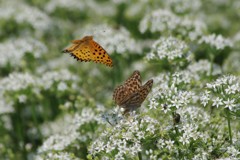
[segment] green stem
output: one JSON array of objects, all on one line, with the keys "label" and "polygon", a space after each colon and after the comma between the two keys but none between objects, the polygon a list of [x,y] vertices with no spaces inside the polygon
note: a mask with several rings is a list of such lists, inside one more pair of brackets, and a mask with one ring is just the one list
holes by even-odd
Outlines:
[{"label": "green stem", "polygon": [[212,80],[213,69],[214,55],[212,54],[209,55],[210,59],[210,76]]},{"label": "green stem", "polygon": [[230,141],[231,145],[232,143],[232,137],[231,126],[230,122],[231,118],[230,117],[230,113],[228,109],[227,110],[227,119],[228,125],[228,129]]},{"label": "green stem", "polygon": [[41,131],[40,130],[38,121],[36,115],[36,107],[35,109],[36,106],[31,105],[31,111],[34,124],[37,129],[37,131],[41,138],[42,136],[41,135]]},{"label": "green stem", "polygon": [[15,115],[13,121],[15,127],[14,131],[16,129],[17,144],[19,148],[20,153],[21,151],[21,157],[22,155],[23,159],[26,159],[27,155],[25,147],[25,137],[24,133],[25,127],[23,121],[22,115],[21,112],[22,112],[21,107],[23,106],[21,106],[18,104],[17,103],[15,110],[16,108],[16,113],[14,113]]},{"label": "green stem", "polygon": [[141,160],[142,160],[142,157],[141,152],[138,152],[138,159]]}]

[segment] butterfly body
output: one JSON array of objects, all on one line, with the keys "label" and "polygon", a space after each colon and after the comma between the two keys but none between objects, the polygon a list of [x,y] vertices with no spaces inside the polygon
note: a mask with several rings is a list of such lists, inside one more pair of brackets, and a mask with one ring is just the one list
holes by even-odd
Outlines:
[{"label": "butterfly body", "polygon": [[97,63],[101,63],[111,67],[113,66],[112,60],[105,50],[99,44],[93,40],[93,36],[85,36],[85,37],[79,40],[73,40],[72,42],[72,46],[71,46],[63,51],[64,53],[68,53],[76,59],[80,61],[86,61],[84,62],[93,61]]},{"label": "butterfly body", "polygon": [[149,93],[151,89],[153,84],[153,80],[151,79],[148,81],[143,85],[141,84],[140,73],[139,71],[134,71],[134,73],[126,80],[124,84],[119,86],[114,90],[113,99],[117,105],[125,109],[124,114],[130,111],[132,111],[140,107],[143,102]]}]

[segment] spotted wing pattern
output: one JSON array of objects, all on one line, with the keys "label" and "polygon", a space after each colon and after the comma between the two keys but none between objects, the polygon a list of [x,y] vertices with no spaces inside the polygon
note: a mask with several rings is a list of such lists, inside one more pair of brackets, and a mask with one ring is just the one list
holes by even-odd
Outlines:
[{"label": "spotted wing pattern", "polygon": [[72,43],[73,43],[72,46],[71,46],[63,51],[63,52],[68,53],[76,59],[80,61],[93,61],[97,63],[101,63],[106,65],[110,67],[114,66],[113,65],[112,59],[110,57],[107,53],[98,43],[94,41],[92,36],[85,36],[85,37],[79,40],[73,40]]},{"label": "spotted wing pattern", "polygon": [[144,100],[145,100],[151,89],[153,84],[153,80],[152,79],[148,81],[142,86],[141,84],[140,75],[139,71],[135,71],[132,75],[132,76],[127,79],[123,85],[118,86],[115,90],[113,95],[113,99],[117,105],[123,108],[125,108],[125,110],[124,114],[130,111],[134,110],[139,107],[140,107]]}]

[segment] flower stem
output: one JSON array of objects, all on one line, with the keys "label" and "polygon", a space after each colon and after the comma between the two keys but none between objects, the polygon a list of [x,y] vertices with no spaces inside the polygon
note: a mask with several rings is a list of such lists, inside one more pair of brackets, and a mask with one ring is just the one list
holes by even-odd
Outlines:
[{"label": "flower stem", "polygon": [[214,55],[212,54],[209,55],[210,59],[210,74],[211,80],[213,76],[212,77],[213,71],[213,67],[214,59]]},{"label": "flower stem", "polygon": [[230,120],[231,120],[230,116],[230,112],[227,108],[226,112],[227,110],[227,115],[228,129],[230,142],[232,145],[232,136],[231,127]]},{"label": "flower stem", "polygon": [[138,152],[138,159],[141,160],[142,160],[142,157],[141,152]]}]

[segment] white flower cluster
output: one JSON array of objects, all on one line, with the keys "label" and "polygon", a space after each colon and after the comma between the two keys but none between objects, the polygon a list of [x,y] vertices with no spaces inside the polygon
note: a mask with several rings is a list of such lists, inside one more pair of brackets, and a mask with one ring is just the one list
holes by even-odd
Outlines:
[{"label": "white flower cluster", "polygon": [[185,108],[181,108],[177,111],[181,116],[181,122],[178,126],[180,133],[181,131],[181,137],[180,135],[179,142],[180,142],[184,145],[189,145],[190,143],[191,142],[196,141],[199,139],[203,140],[206,144],[210,136],[207,134],[210,134],[206,131],[201,129],[201,125],[205,126],[208,125],[209,125],[210,115],[201,108],[192,106],[190,106]]},{"label": "white flower cluster", "polygon": [[224,38],[222,35],[211,34],[211,35],[202,36],[200,40],[199,41],[200,44],[205,43],[211,46],[212,47],[216,48],[217,50],[221,50],[227,47],[231,47],[233,46],[233,42],[229,39]]},{"label": "white flower cluster", "polygon": [[36,80],[35,77],[28,73],[11,73],[9,76],[0,80],[0,90],[1,92],[8,91],[17,91],[25,89],[30,86],[32,85],[32,86],[36,84]]},{"label": "white flower cluster", "polygon": [[76,0],[67,0],[69,1],[61,0],[51,0],[46,4],[45,9],[48,13],[52,13],[56,11],[57,8],[63,9],[67,9],[71,11],[75,10],[76,11],[84,12],[86,14],[92,14],[92,16],[100,15],[107,16],[112,16],[116,14],[116,10],[115,5],[107,3],[95,1],[95,0],[88,1],[80,0],[82,1]]},{"label": "white flower cluster", "polygon": [[0,43],[0,54],[1,52],[0,66],[4,67],[8,63],[12,65],[12,66],[16,66],[20,65],[20,62],[26,53],[32,53],[35,58],[39,58],[40,57],[47,52],[48,49],[47,48],[43,43],[35,39],[28,37],[21,37],[23,38],[15,39],[11,39],[6,41],[2,43]]},{"label": "white flower cluster", "polygon": [[[24,103],[28,100],[27,99],[33,97],[28,95],[22,94],[18,94],[18,92],[29,88],[30,89],[32,94],[34,94],[39,95],[41,90],[45,89],[46,90],[52,88],[50,89],[55,89],[59,91],[63,91],[73,86],[77,83],[78,77],[77,77],[68,71],[63,69],[57,72],[46,72],[44,76],[40,77],[32,75],[28,73],[17,73],[13,72],[7,77],[0,80],[0,99],[9,99],[8,94],[4,93],[11,92],[15,92],[17,96],[20,103]],[[8,112],[12,112],[13,110],[13,105],[11,101],[10,102],[5,100],[1,101],[5,108],[1,110],[1,107],[0,109],[0,113]],[[67,86],[67,81],[71,81],[71,86]],[[55,87],[54,83],[58,85]]]},{"label": "white flower cluster", "polygon": [[61,132],[59,133],[53,134],[44,141],[42,146],[38,148],[38,153],[41,153],[54,150],[56,151],[60,151],[63,150],[70,145],[76,141],[76,140],[85,141],[88,135],[86,133],[83,135],[80,134],[81,126],[88,123],[97,121],[96,120],[96,116],[97,117],[93,111],[93,110],[85,108],[84,108],[81,113],[82,114],[75,114],[75,115],[68,125],[63,125],[67,128],[62,128]]},{"label": "white flower cluster", "polygon": [[233,52],[232,52],[224,62],[223,69],[225,73],[235,73],[239,75],[240,73],[240,69],[239,65],[240,59],[240,55],[238,51],[237,50]]},{"label": "white flower cluster", "polygon": [[123,119],[116,125],[112,127],[114,128],[108,128],[108,130],[101,134],[99,138],[93,142],[91,146],[90,147],[90,152],[92,155],[96,155],[100,152],[110,153],[114,153],[115,154],[115,158],[113,159],[123,159],[124,156],[132,157],[136,156],[138,153],[142,151],[141,144],[141,140],[145,138],[143,137],[154,135],[158,132],[159,132],[160,126],[159,122],[154,119],[147,116],[143,117],[139,117],[138,115],[134,115],[130,120]]},{"label": "white flower cluster", "polygon": [[155,42],[152,46],[151,52],[146,55],[146,56],[148,60],[155,59],[168,59],[169,61],[182,58],[188,60],[192,59],[190,57],[191,55],[187,45],[185,42],[173,37],[167,37],[169,38],[161,37],[159,40],[155,41]]},{"label": "white flower cluster", "polygon": [[190,13],[198,11],[201,7],[202,5],[202,1],[200,0],[193,0],[195,1],[189,0],[166,0],[168,1],[163,1],[163,2],[166,7],[170,8],[174,11],[178,13],[179,13],[192,12]]},{"label": "white flower cluster", "polygon": [[48,153],[47,154],[43,156],[37,155],[39,156],[34,156],[34,160],[80,160],[80,159],[75,157],[73,153],[63,152],[56,153],[50,152]]},{"label": "white flower cluster", "polygon": [[141,21],[139,27],[140,32],[143,33],[149,30],[153,33],[156,32],[167,32],[165,33],[177,32],[184,36],[188,36],[191,40],[195,40],[202,36],[205,30],[206,30],[206,26],[202,21],[192,20],[186,17],[184,18],[179,17],[170,11],[168,10],[158,9],[160,10],[156,10],[149,14],[144,17]]},{"label": "white flower cluster", "polygon": [[59,134],[63,131],[63,128],[67,128],[69,125],[70,124],[72,123],[74,119],[74,115],[68,114],[66,114],[64,115],[60,117],[59,117],[53,121],[52,122],[48,122],[41,125],[40,128],[41,132],[44,137],[50,137],[50,135],[54,135]]},{"label": "white flower cluster", "polygon": [[159,106],[164,113],[168,113],[169,111],[176,110],[180,108],[188,106],[191,103],[195,101],[196,97],[196,96],[193,91],[188,91],[185,89],[181,89],[180,85],[184,84],[184,86],[186,86],[190,83],[192,79],[183,74],[181,74],[185,72],[177,72],[171,75],[165,74],[164,74],[154,78],[155,86],[153,89],[151,98],[149,98],[150,103],[149,104],[149,108],[152,109],[158,109]]},{"label": "white flower cluster", "polygon": [[240,95],[240,80],[239,78],[235,76],[229,75],[230,76],[225,76],[218,78],[215,82],[209,83],[206,84],[206,88],[210,90],[206,91],[205,92],[201,97],[201,103],[205,106],[208,104],[210,104],[215,107],[222,107],[227,108],[232,111],[236,111],[240,109],[238,103],[239,103],[239,99],[237,95]]},{"label": "white flower cluster", "polygon": [[0,116],[4,114],[11,113],[13,113],[15,111],[12,103],[10,102],[6,102],[6,100],[3,96],[2,94],[0,97]]},{"label": "white flower cluster", "polygon": [[3,1],[1,2],[0,3],[0,19],[6,19],[4,20],[12,19],[16,21],[18,23],[27,23],[31,25],[32,25],[33,28],[37,30],[44,30],[48,29],[51,24],[51,21],[47,14],[46,14],[37,8],[33,7],[23,3],[24,2],[19,3],[15,1]]},{"label": "white flower cluster", "polygon": [[220,66],[216,64],[213,64],[213,70],[211,74],[211,63],[207,60],[200,60],[197,62],[191,63],[187,68],[191,73],[191,74],[195,75],[195,77],[197,76],[196,80],[200,79],[201,75],[200,77],[201,74],[206,74],[204,75],[210,76],[210,74],[215,75],[220,75],[222,72]]},{"label": "white flower cluster", "polygon": [[[86,29],[77,30],[75,35],[93,35],[95,40],[100,43],[101,46],[110,54],[114,52],[122,54],[127,52],[134,53],[140,53],[141,49],[141,47],[131,36],[128,30],[123,27],[118,28],[120,29],[115,29],[107,25],[100,25],[96,26],[86,26]],[[85,30],[84,31],[84,32],[81,31]]]},{"label": "white flower cluster", "polygon": [[52,13],[58,8],[68,8],[75,9],[80,11],[84,11],[87,8],[86,5],[85,1],[73,0],[67,0],[69,1],[61,0],[51,0],[46,4],[45,9],[48,13]]},{"label": "white flower cluster", "polygon": [[139,28],[141,33],[147,32],[145,31],[149,29],[152,32],[160,31],[161,32],[169,29],[170,30],[174,30],[177,26],[181,22],[179,18],[170,11],[168,10],[164,10],[160,9],[152,12],[151,14],[147,15],[141,20]]},{"label": "white flower cluster", "polygon": [[66,81],[72,81],[73,84],[80,79],[75,75],[69,71],[65,69],[63,69],[59,71],[53,71],[45,72],[43,77],[37,79],[37,84],[41,87],[47,90],[48,89],[50,89],[53,85],[54,83],[59,82],[60,86],[58,84],[58,89],[62,90],[62,87],[60,87],[66,84],[63,84],[65,80]]},{"label": "white flower cluster", "polygon": [[7,77],[0,80],[0,90],[1,92],[8,91],[17,91],[25,89],[28,87],[33,87],[33,89],[40,88],[48,89],[52,87],[55,82],[59,82],[68,81],[70,80],[74,82],[74,81],[78,80],[78,78],[67,70],[63,69],[64,70],[56,71],[52,71],[46,72],[44,76],[40,77],[38,77],[28,73],[12,73]]}]

